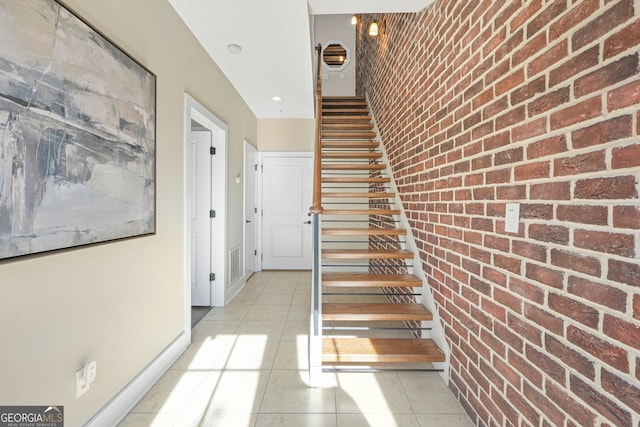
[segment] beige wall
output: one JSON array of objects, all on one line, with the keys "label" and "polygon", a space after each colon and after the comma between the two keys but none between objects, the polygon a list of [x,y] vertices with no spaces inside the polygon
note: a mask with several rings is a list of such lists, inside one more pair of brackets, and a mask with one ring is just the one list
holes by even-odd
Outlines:
[{"label": "beige wall", "polygon": [[[46,404],[65,405],[66,426],[80,425],[88,420],[129,382],[182,331],[184,312],[184,247],[183,243],[184,215],[184,167],[183,132],[184,92],[188,92],[227,124],[229,129],[228,170],[230,183],[242,168],[243,139],[257,141],[257,121],[241,98],[187,29],[166,0],[121,0],[99,1],[65,0],[78,13],[157,75],[157,235],[0,263],[0,332],[2,351],[0,366],[0,402],[5,405]],[[242,245],[242,193],[229,191],[228,204],[228,246]],[[97,378],[88,393],[75,400],[74,372],[87,360],[97,361]]]},{"label": "beige wall", "polygon": [[316,123],[314,119],[258,119],[258,151],[309,151],[313,150]]}]

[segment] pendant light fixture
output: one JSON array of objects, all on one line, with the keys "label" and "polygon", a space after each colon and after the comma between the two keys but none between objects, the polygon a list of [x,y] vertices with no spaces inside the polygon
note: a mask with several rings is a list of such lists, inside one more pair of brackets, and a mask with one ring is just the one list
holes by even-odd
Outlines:
[{"label": "pendant light fixture", "polygon": [[373,21],[370,25],[369,30],[369,36],[375,37],[378,36],[379,32],[379,27],[377,21]]}]

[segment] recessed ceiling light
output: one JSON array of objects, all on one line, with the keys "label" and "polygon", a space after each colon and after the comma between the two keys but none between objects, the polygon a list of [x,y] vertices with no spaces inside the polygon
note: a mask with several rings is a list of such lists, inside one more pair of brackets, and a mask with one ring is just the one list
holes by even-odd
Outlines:
[{"label": "recessed ceiling light", "polygon": [[278,96],[273,96],[272,99],[272,101],[277,102],[281,102],[282,100],[282,98]]},{"label": "recessed ceiling light", "polygon": [[231,43],[233,44],[227,44],[227,49],[230,53],[234,54],[238,54],[241,53],[242,49],[242,48],[240,45]]}]

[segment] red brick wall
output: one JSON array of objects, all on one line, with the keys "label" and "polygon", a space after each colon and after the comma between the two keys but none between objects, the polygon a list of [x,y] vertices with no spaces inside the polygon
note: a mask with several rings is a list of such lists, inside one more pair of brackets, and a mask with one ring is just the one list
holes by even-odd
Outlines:
[{"label": "red brick wall", "polygon": [[[603,425],[638,426],[640,422],[640,146],[640,76],[638,71],[640,38],[640,2],[630,0],[490,1],[439,0],[420,14],[365,16],[359,26],[357,52],[358,94],[368,95],[451,347],[451,388],[478,425],[512,426],[580,426]],[[505,202],[521,202],[521,222],[518,234],[504,232]],[[365,30],[374,17],[382,23],[382,36],[369,38]]]}]

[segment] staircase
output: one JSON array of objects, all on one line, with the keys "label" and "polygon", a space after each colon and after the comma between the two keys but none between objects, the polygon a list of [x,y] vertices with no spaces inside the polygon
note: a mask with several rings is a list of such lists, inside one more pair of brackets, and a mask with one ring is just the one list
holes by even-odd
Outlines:
[{"label": "staircase", "polygon": [[327,370],[358,369],[402,369],[400,363],[412,369],[434,370],[431,362],[445,362],[445,355],[431,339],[422,338],[423,325],[433,320],[432,314],[419,301],[421,280],[412,273],[413,253],[406,249],[405,241],[407,230],[397,227],[400,211],[394,204],[395,194],[389,190],[390,179],[380,151],[366,101],[363,97],[322,97],[321,143],[322,197],[321,257],[322,305],[318,308],[322,317],[322,369]]}]

